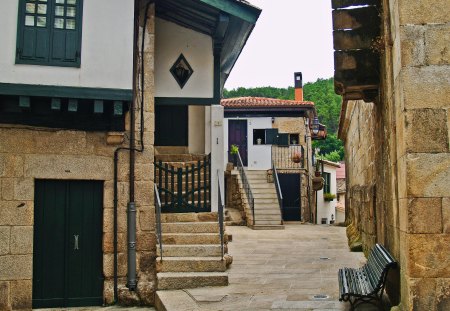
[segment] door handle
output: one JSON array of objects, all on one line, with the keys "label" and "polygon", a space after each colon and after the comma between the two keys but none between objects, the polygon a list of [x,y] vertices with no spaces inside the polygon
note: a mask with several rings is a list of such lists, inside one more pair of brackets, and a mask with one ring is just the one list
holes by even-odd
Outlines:
[{"label": "door handle", "polygon": [[74,250],[79,250],[79,235],[74,235]]}]

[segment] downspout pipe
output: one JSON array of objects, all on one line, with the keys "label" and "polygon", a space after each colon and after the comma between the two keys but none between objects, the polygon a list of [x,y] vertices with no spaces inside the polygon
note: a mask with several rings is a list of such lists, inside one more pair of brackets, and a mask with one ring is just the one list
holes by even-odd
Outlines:
[{"label": "downspout pipe", "polygon": [[140,92],[140,148],[136,150],[135,114],[136,108],[137,94],[139,90],[137,86],[138,81],[137,77],[138,71],[137,67],[138,61],[139,16],[140,0],[135,0],[134,22],[133,55],[133,99],[131,104],[130,123],[130,150],[129,183],[129,201],[127,205],[127,243],[128,247],[127,262],[127,286],[130,291],[135,291],[137,286],[136,269],[136,213],[135,190],[134,184],[135,182],[135,160],[136,152],[144,152],[144,98],[144,49],[145,37],[148,15],[148,11],[151,1],[147,2],[145,9],[143,28],[142,40],[140,48],[141,55],[140,70],[141,77]]}]

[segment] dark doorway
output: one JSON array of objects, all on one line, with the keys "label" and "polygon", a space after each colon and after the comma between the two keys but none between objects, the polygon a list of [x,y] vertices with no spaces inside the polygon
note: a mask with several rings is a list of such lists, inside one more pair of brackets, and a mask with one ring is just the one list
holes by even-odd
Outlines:
[{"label": "dark doorway", "polygon": [[300,187],[301,183],[300,178],[300,174],[280,174],[278,175],[283,198],[283,205],[282,209],[284,221],[301,221],[301,203],[300,196],[301,198]]},{"label": "dark doorway", "polygon": [[32,304],[33,308],[53,308],[102,305],[103,301],[102,235],[103,195],[103,182],[93,181],[36,180],[35,191],[33,269],[33,293]]},{"label": "dark doorway", "polygon": [[188,146],[188,105],[181,106],[165,105],[155,105],[155,146]]},{"label": "dark doorway", "polygon": [[[237,145],[239,148],[239,153],[242,159],[243,165],[246,166],[248,165],[247,136],[247,120],[229,120],[228,127],[228,150],[231,150],[231,145]],[[233,156],[229,154],[229,161],[233,163]]]}]

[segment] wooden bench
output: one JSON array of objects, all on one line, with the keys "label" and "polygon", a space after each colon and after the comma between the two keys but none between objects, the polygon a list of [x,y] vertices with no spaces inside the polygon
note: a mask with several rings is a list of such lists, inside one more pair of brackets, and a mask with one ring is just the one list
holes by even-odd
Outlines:
[{"label": "wooden bench", "polygon": [[339,269],[338,274],[340,301],[348,301],[351,305],[351,310],[355,310],[357,306],[363,303],[370,303],[379,307],[380,310],[383,310],[382,298],[385,286],[386,279],[390,268],[396,267],[397,263],[385,248],[381,244],[376,244],[370,253],[366,264],[360,268],[345,268]]}]

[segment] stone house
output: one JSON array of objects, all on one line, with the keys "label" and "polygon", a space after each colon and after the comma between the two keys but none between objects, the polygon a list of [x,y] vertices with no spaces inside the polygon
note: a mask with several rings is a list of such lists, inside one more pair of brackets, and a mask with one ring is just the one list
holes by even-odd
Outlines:
[{"label": "stone house", "polygon": [[215,143],[222,140],[223,109],[219,106],[221,90],[260,13],[258,9],[243,1],[191,1],[169,0],[162,1],[82,0],[13,0],[3,3],[0,12],[0,157],[0,310],[99,305],[117,302],[130,305],[153,305],[158,282],[156,270],[157,256],[155,221],[155,161],[180,165],[192,159],[208,158],[209,170],[204,177],[202,194],[208,194],[204,210],[215,212],[218,208],[219,179],[223,174],[223,151]]},{"label": "stone house", "polygon": [[389,276],[387,290],[392,304],[400,310],[428,310],[433,311],[450,309],[450,258],[449,254],[450,236],[450,203],[448,187],[450,180],[450,53],[450,26],[449,19],[450,1],[416,1],[386,0],[332,1],[335,54],[335,80],[337,93],[343,95],[339,134],[345,145],[347,190],[346,205],[346,221],[350,226],[351,242],[361,242],[365,253],[377,242],[385,245],[399,263],[399,268]]},{"label": "stone house", "polygon": [[[268,98],[249,97],[222,99],[221,103],[224,108],[225,119],[224,126],[224,152],[227,156],[224,161],[233,162],[235,157],[230,153],[232,144],[238,146],[240,159],[248,177],[251,194],[255,201],[254,205],[255,223],[262,225],[266,228],[270,225],[281,227],[284,220],[310,221],[313,203],[313,192],[311,188],[312,160],[311,140],[322,138],[324,130],[322,136],[312,134],[311,127],[316,114],[314,103],[303,100],[302,76],[299,72],[294,74],[296,100],[284,100]],[[237,191],[231,183],[226,189]],[[234,202],[228,202],[227,206],[232,206]],[[241,180],[247,179],[241,175]],[[276,168],[277,179],[274,172]]]},{"label": "stone house", "polygon": [[[315,215],[317,215],[315,219],[315,224],[332,224],[336,221],[337,187],[337,170],[340,166],[339,164],[331,161],[325,160],[318,160],[320,169],[321,176],[324,180],[324,184],[321,190],[316,191],[316,210]],[[334,197],[329,196],[334,194]]]}]

